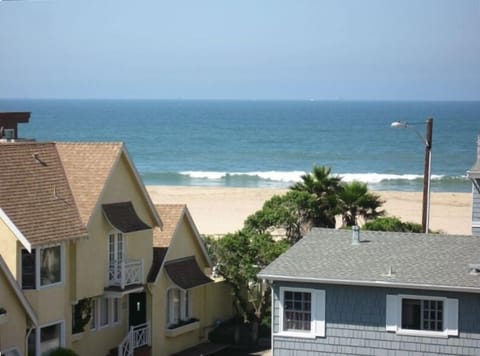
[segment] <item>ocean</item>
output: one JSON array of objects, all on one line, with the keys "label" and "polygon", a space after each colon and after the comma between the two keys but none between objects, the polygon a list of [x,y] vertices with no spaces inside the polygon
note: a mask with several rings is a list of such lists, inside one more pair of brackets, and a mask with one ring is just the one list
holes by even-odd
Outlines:
[{"label": "ocean", "polygon": [[[367,183],[374,190],[421,191],[423,179],[425,120],[433,116],[432,165],[432,191],[471,192],[471,185],[464,175],[476,160],[476,140],[480,130],[480,102],[432,102],[292,101],[202,101],[180,100],[14,100],[0,99],[0,111],[31,111],[30,124],[20,124],[19,131],[22,137],[34,138],[39,141],[123,141],[146,185],[222,186],[237,187],[288,187],[316,165],[331,166],[332,173],[342,176],[345,181],[359,180]],[[397,120],[413,123],[408,129],[392,129],[390,123]]]}]

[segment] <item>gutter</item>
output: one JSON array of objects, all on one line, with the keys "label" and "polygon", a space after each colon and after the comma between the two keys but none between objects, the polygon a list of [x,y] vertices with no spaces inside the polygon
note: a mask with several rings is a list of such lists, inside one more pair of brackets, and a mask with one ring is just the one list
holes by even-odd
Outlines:
[{"label": "gutter", "polygon": [[257,277],[261,279],[265,279],[271,282],[278,281],[291,282],[318,283],[325,284],[358,286],[379,287],[401,288],[418,289],[440,291],[466,292],[471,293],[480,293],[480,287],[469,287],[457,286],[439,285],[425,284],[389,282],[390,281],[364,281],[340,279],[332,279],[308,277],[297,277],[277,275],[258,274]]}]

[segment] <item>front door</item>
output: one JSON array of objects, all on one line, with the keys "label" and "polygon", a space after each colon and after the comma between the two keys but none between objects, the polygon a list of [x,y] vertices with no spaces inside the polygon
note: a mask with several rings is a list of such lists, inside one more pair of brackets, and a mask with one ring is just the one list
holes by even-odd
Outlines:
[{"label": "front door", "polygon": [[129,326],[134,326],[146,323],[146,292],[136,293],[129,294]]}]

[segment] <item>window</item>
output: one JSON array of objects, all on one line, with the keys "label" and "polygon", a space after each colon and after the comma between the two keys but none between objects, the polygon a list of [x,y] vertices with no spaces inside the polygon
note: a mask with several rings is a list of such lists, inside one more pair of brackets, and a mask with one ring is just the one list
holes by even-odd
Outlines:
[{"label": "window", "polygon": [[311,292],[288,291],[284,291],[284,310],[283,317],[284,315],[283,331],[290,331],[294,330],[307,331],[311,330]]},{"label": "window", "polygon": [[108,251],[109,267],[109,271],[108,278],[110,282],[115,282],[120,281],[122,276],[121,273],[122,270],[121,267],[124,260],[124,243],[123,234],[119,232],[111,232],[109,235]]},{"label": "window", "polygon": [[280,324],[278,333],[286,336],[305,337],[325,336],[325,291],[321,290],[297,288],[292,288],[280,287]]},{"label": "window", "polygon": [[33,329],[29,335],[28,340],[28,355],[37,355],[37,351],[41,355],[47,355],[53,350],[59,347],[64,346],[63,322],[53,324],[41,327],[39,333],[37,329]]},{"label": "window", "polygon": [[97,327],[97,301],[98,300],[94,299],[92,301],[91,317],[90,328],[91,330],[95,330]]},{"label": "window", "polygon": [[90,330],[96,330],[99,325],[101,329],[102,328],[109,327],[119,323],[121,319],[121,298],[114,298],[100,297],[92,300],[91,320],[90,325]]},{"label": "window", "polygon": [[167,293],[168,306],[168,325],[171,326],[178,324],[182,321],[188,321],[191,317],[191,300],[190,291],[177,288],[170,288]]},{"label": "window", "polygon": [[113,311],[113,322],[114,324],[119,322],[120,320],[119,303],[119,298],[114,298],[112,299]]},{"label": "window", "polygon": [[60,264],[61,260],[61,246],[56,246],[52,247],[44,248],[40,249],[40,276],[41,286],[57,283],[61,281],[61,268]]},{"label": "window", "polygon": [[55,246],[33,249],[31,253],[25,250],[22,250],[22,289],[34,289],[57,284],[63,282],[63,246],[59,245]]},{"label": "window", "polygon": [[405,334],[446,337],[450,335],[458,335],[458,300],[454,299],[438,297],[399,295],[387,295],[386,326],[387,331],[395,332],[401,334]]},{"label": "window", "polygon": [[103,327],[108,326],[109,322],[109,301],[111,301],[107,298],[104,297],[100,299],[100,327]]}]

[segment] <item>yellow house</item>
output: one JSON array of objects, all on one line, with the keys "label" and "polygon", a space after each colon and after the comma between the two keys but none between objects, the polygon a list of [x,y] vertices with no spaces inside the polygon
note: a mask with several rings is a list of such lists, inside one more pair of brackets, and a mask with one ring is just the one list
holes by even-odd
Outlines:
[{"label": "yellow house", "polygon": [[152,347],[153,355],[170,355],[207,341],[208,334],[219,322],[231,318],[233,314],[232,303],[230,288],[225,281],[211,278],[212,265],[200,235],[186,206],[182,205],[156,205],[157,210],[163,221],[163,229],[154,229],[154,262],[149,275],[149,289],[152,295],[152,317],[153,321],[152,336]]},{"label": "yellow house", "polygon": [[54,143],[18,142],[0,143],[0,207],[4,213],[0,230],[0,251],[8,268],[34,311],[38,322],[36,327],[25,329],[21,335],[27,335],[27,354],[32,355],[39,355],[59,346],[68,345],[71,326],[71,286],[69,257],[74,249],[75,241],[87,237],[87,231],[82,223],[61,162]]},{"label": "yellow house", "polygon": [[14,139],[0,141],[0,350],[2,354],[40,356],[60,346],[72,349],[80,355],[168,355],[206,341],[207,332],[219,321],[230,318],[233,313],[229,288],[225,282],[211,279],[211,264],[200,236],[186,206],[154,206],[123,143],[64,143],[38,142]]},{"label": "yellow house", "polygon": [[83,223],[88,230],[88,238],[76,242],[71,264],[74,271],[74,281],[72,291],[74,305],[73,314],[80,323],[78,327],[73,322],[71,348],[81,355],[106,355],[111,350],[115,353],[127,354],[135,348],[145,347],[149,350],[151,330],[151,297],[146,291],[147,275],[153,260],[153,228],[160,228],[162,224],[159,216],[123,144],[119,143],[56,143],[58,150]]}]

